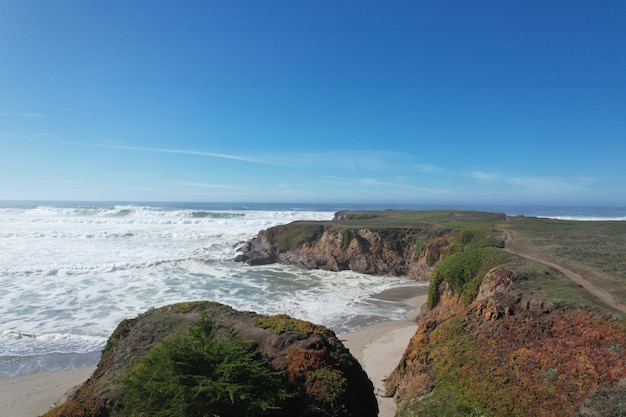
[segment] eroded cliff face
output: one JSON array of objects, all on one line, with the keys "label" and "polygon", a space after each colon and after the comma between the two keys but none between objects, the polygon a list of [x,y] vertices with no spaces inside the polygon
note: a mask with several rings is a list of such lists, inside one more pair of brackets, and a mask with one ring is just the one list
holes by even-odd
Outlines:
[{"label": "eroded cliff face", "polygon": [[[621,415],[626,397],[626,334],[624,321],[601,311],[556,304],[513,288],[524,276],[506,268],[495,268],[486,275],[474,302],[466,306],[445,281],[439,285],[440,301],[433,309],[424,308],[420,317],[420,326],[408,346],[400,363],[386,382],[387,394],[394,397],[398,404],[398,416],[427,415],[440,415],[444,409],[450,415],[519,416],[576,416]],[[608,414],[595,414],[590,405],[596,395],[602,395],[603,406],[614,411]]]},{"label": "eroded cliff face", "polygon": [[406,276],[418,280],[429,280],[433,265],[441,258],[441,251],[445,244],[445,231],[438,237],[426,236],[423,231],[409,228],[399,229],[384,228],[375,230],[366,228],[350,229],[351,228],[339,229],[332,227],[324,227],[314,238],[287,249],[281,249],[276,239],[272,239],[272,229],[259,232],[257,236],[239,249],[240,254],[235,258],[235,262],[245,262],[251,265],[278,263],[294,265],[309,269],[322,269],[334,271],[349,270],[366,274],[396,276]]}]

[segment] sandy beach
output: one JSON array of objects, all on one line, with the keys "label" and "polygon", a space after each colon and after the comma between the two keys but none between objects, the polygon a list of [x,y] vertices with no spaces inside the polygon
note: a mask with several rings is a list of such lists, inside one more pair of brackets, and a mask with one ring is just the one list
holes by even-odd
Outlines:
[{"label": "sandy beach", "polygon": [[37,417],[49,410],[57,400],[71,388],[87,380],[96,367],[84,367],[82,368],[36,373],[13,377],[0,379],[0,417]]},{"label": "sandy beach", "polygon": [[[379,417],[393,417],[396,408],[393,399],[383,397],[385,379],[398,363],[410,339],[416,331],[417,326],[413,320],[422,304],[426,301],[427,287],[403,287],[386,291],[374,297],[382,300],[399,301],[412,305],[416,309],[404,320],[379,323],[354,332],[338,335],[344,344],[359,361],[373,382],[380,407]],[[44,372],[8,378],[0,379],[0,417],[37,417],[49,410],[53,405],[65,392],[89,378],[95,367],[85,367],[83,368]]]},{"label": "sandy beach", "polygon": [[355,358],[359,361],[373,383],[379,406],[379,417],[393,417],[397,409],[393,398],[384,397],[384,383],[389,374],[393,371],[398,364],[411,338],[417,330],[417,325],[414,320],[423,304],[427,301],[427,287],[403,287],[386,291],[376,296],[379,299],[404,302],[415,307],[409,314],[405,320],[379,323],[354,332],[339,335],[339,337]]}]

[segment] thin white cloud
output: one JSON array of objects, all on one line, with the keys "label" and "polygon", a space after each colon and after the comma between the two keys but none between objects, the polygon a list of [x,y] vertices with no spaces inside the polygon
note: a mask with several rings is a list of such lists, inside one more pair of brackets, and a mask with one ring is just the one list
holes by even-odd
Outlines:
[{"label": "thin white cloud", "polygon": [[319,176],[319,178],[321,178],[329,180],[333,182],[335,182],[347,184],[352,184],[356,183],[356,179],[338,176],[323,175],[325,176]]},{"label": "thin white cloud", "polygon": [[85,182],[73,180],[69,180],[49,179],[45,179],[41,182],[68,185],[83,185],[86,183]]},{"label": "thin white cloud", "polygon": [[337,150],[335,151],[280,153],[263,155],[265,161],[271,161],[272,165],[297,168],[310,167],[318,169],[335,169],[353,171],[384,172],[397,166],[407,164],[412,157],[406,154],[397,152],[383,151],[347,150]]},{"label": "thin white cloud", "polygon": [[131,185],[129,186],[125,186],[126,189],[136,191],[146,192],[153,193],[157,193],[161,191],[160,189],[152,187],[142,186]]},{"label": "thin white cloud", "polygon": [[103,148],[125,150],[141,152],[163,153],[187,155],[199,156],[234,160],[259,164],[267,164],[266,162],[251,158],[235,155],[202,151],[178,149],[162,148],[152,148],[148,147],[132,146],[108,144],[97,144],[92,146],[94,146]]},{"label": "thin white cloud", "polygon": [[441,172],[444,170],[436,165],[424,163],[420,163],[413,166],[413,170],[423,173],[432,173]]},{"label": "thin white cloud", "polygon": [[[180,188],[198,189],[199,190],[207,189],[215,190],[223,195],[228,195],[232,198],[241,199],[246,199],[247,202],[251,198],[259,199],[259,201],[270,201],[274,198],[286,199],[292,199],[298,197],[311,197],[315,195],[308,190],[295,189],[286,184],[277,184],[273,186],[264,188],[254,187],[256,188],[247,188],[234,185],[184,181],[173,181],[166,184],[169,186],[174,186]],[[282,193],[288,192],[287,195]]]},{"label": "thin white cloud", "polygon": [[352,178],[333,176],[321,176],[321,178],[327,179],[338,185],[351,186],[364,186],[369,187],[373,186],[380,187],[389,187],[414,191],[424,193],[440,195],[448,193],[448,190],[436,188],[432,188],[424,187],[408,184],[384,181],[374,178]]},{"label": "thin white cloud", "polygon": [[499,179],[499,175],[494,173],[490,173],[481,171],[473,171],[469,176],[483,181],[491,181]]},{"label": "thin white cloud", "polygon": [[571,194],[580,192],[587,186],[596,181],[592,178],[564,178],[545,176],[538,176],[534,177],[530,176],[518,176],[510,179],[509,182],[518,187],[523,188],[531,192],[549,195],[556,195]]},{"label": "thin white cloud", "polygon": [[175,181],[168,184],[170,185],[186,187],[203,188],[222,189],[235,189],[242,190],[242,188],[236,187],[231,185],[196,182],[179,181]]},{"label": "thin white cloud", "polygon": [[422,187],[406,184],[397,183],[382,181],[377,179],[371,178],[363,178],[358,181],[363,185],[369,186],[371,185],[375,186],[379,186],[399,188],[406,189],[414,191],[426,192],[430,193],[435,192],[439,192],[442,190]]},{"label": "thin white cloud", "polygon": [[33,112],[0,112],[0,117],[7,118],[35,118],[43,116],[41,113]]},{"label": "thin white cloud", "polygon": [[543,176],[513,176],[509,177],[499,173],[480,171],[474,171],[466,175],[467,176],[481,181],[502,184],[515,188],[522,189],[529,192],[550,193],[562,194],[580,191],[597,180],[597,178],[587,177],[569,177]]}]

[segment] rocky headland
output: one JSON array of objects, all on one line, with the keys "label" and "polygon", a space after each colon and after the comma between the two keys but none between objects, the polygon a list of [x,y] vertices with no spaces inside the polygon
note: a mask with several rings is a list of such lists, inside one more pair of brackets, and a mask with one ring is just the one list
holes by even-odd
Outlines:
[{"label": "rocky headland", "polygon": [[[302,221],[274,227],[259,232],[255,238],[245,243],[239,250],[240,254],[235,258],[235,262],[244,262],[250,265],[258,265],[274,263],[289,264],[311,269],[317,268],[334,271],[349,270],[366,274],[396,276],[407,276],[417,280],[429,280],[432,268],[445,254],[444,249],[450,244],[449,240],[453,234],[454,228],[425,220],[409,221],[414,212],[400,211],[362,212],[341,211],[335,214],[334,219],[328,222],[308,222]],[[485,221],[502,220],[502,215],[485,213]],[[502,237],[497,236],[480,237],[493,240],[492,245],[503,244]],[[465,212],[457,212],[460,220],[471,213]]]}]

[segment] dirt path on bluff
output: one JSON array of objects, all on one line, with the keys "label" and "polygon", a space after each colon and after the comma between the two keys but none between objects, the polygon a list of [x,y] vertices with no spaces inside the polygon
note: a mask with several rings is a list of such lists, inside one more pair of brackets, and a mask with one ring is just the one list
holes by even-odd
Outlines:
[{"label": "dirt path on bluff", "polygon": [[[611,279],[593,271],[574,267],[556,259],[550,257],[538,250],[531,249],[521,244],[518,233],[510,230],[499,229],[506,234],[505,246],[504,250],[534,261],[553,267],[597,297],[606,304],[616,310],[626,313],[626,303],[622,300],[626,299],[626,289]],[[619,294],[618,298],[610,293]]]}]

